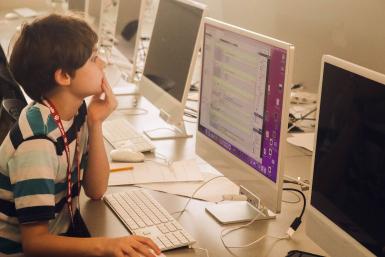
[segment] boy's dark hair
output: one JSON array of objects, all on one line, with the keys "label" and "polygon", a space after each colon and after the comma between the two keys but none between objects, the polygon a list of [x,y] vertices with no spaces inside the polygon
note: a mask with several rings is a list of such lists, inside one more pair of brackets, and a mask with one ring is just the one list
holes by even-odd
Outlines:
[{"label": "boy's dark hair", "polygon": [[14,45],[10,59],[10,68],[15,78],[21,85],[30,98],[38,102],[41,102],[42,97],[57,86],[54,76],[56,70],[61,69],[73,78],[76,70],[84,65],[90,57],[97,42],[97,35],[85,21],[77,17],[52,14],[51,15],[38,19],[29,24],[25,24],[22,28],[19,36]]}]

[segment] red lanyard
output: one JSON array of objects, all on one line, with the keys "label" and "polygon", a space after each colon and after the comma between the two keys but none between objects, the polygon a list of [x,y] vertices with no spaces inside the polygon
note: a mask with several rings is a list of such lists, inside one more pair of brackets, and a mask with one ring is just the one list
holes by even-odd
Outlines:
[{"label": "red lanyard", "polygon": [[[71,169],[70,154],[70,150],[68,138],[60,117],[58,112],[54,105],[48,99],[44,99],[43,101],[45,105],[49,108],[51,114],[60,132],[64,142],[64,149],[66,154],[67,164],[67,171],[66,175],[67,179],[67,189],[66,200],[68,207],[71,219],[72,224],[74,225],[73,221],[74,219],[74,215],[72,203],[72,198],[71,193],[72,187],[71,174],[72,176]],[[79,152],[78,136],[78,132],[76,132],[76,142],[75,149],[74,162],[77,161],[77,173],[78,191],[78,195],[80,192],[80,163]]]}]

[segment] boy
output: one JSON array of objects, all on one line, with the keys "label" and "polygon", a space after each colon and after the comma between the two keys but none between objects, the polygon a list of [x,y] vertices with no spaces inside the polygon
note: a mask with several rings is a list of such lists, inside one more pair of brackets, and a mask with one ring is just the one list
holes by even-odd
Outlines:
[{"label": "boy", "polygon": [[[16,79],[23,87],[25,91],[34,101],[23,110],[17,124],[6,137],[0,148],[0,256],[94,256],[145,256],[152,257],[161,253],[159,249],[150,239],[137,236],[130,236],[119,238],[77,238],[67,236],[78,229],[77,203],[81,183],[87,196],[93,199],[100,199],[106,191],[109,172],[109,166],[104,147],[102,133],[102,122],[116,107],[116,101],[102,71],[104,63],[96,54],[95,47],[98,37],[83,20],[74,17],[57,15],[48,15],[23,26],[21,33],[14,46],[10,60],[10,67]],[[83,98],[94,95],[87,108]]]}]

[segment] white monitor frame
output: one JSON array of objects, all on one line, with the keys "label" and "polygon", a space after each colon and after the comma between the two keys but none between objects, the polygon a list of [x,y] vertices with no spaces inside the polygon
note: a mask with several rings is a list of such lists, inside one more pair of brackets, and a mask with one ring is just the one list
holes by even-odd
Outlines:
[{"label": "white monitor frame", "polygon": [[[195,43],[193,52],[184,89],[182,100],[179,101],[165,91],[159,86],[154,83],[153,81],[146,77],[144,73],[139,83],[139,92],[160,110],[160,117],[168,123],[174,126],[175,131],[171,135],[166,133],[158,136],[154,136],[145,130],[145,134],[154,140],[161,139],[166,139],[184,137],[192,137],[186,133],[183,118],[184,110],[191,84],[192,77],[198,53],[198,50],[201,44],[201,34],[203,20],[206,10],[205,5],[195,2],[187,0],[174,0],[174,1],[189,5],[202,10],[202,18]],[[149,51],[151,46],[151,41],[150,43]],[[169,128],[167,132],[170,132]]]},{"label": "white monitor frame", "polygon": [[[309,237],[323,249],[334,257],[374,257],[374,255],[357,241],[314,207],[312,205],[310,196],[309,203],[306,213],[306,232]],[[385,85],[385,75],[330,55],[325,55],[322,57],[321,72],[319,86],[319,94],[318,98],[317,109],[320,110],[321,95],[323,82],[324,64],[326,63],[330,64],[374,81]],[[315,159],[315,152],[313,152],[311,169],[312,169],[311,181],[313,180]],[[315,142],[314,148],[316,152],[317,146],[316,148],[318,129],[318,124],[317,122],[315,132]],[[319,114],[321,113],[318,110],[316,119],[319,120]],[[359,206],[356,210],[359,211]]]},{"label": "white monitor frame", "polygon": [[[241,160],[224,149],[198,130],[196,142],[196,153],[232,181],[238,185],[243,186],[260,199],[262,207],[265,207],[276,213],[281,211],[282,188],[284,169],[284,156],[286,145],[289,99],[290,87],[292,79],[292,73],[294,58],[294,45],[260,34],[209,18],[205,18],[205,24],[212,25],[219,28],[236,33],[243,36],[286,50],[286,59],[285,76],[283,88],[283,96],[279,146],[277,175],[276,182],[274,182]],[[254,205],[254,201],[249,200],[250,203]]]}]

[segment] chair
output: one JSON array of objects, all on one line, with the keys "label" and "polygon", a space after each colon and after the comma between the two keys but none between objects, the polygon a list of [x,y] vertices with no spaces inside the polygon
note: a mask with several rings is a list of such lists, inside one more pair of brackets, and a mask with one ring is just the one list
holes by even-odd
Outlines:
[{"label": "chair", "polygon": [[27,104],[19,85],[14,78],[9,68],[9,65],[5,54],[1,46],[0,47],[0,104],[0,144],[2,143],[5,137],[12,126],[17,120],[19,116],[21,111]]}]

